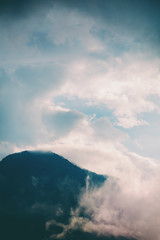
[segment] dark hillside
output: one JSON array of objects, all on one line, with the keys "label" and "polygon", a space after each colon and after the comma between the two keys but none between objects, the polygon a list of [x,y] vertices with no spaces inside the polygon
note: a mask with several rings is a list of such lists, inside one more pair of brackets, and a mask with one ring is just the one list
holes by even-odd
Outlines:
[{"label": "dark hillside", "polygon": [[[54,153],[32,152],[25,151],[25,152],[9,155],[0,162],[0,239],[5,240],[50,240],[50,235],[63,231],[60,227],[54,225],[54,229],[50,229],[46,232],[45,223],[49,220],[53,219],[59,223],[66,224],[69,222],[71,209],[76,208],[80,194],[85,191],[86,183],[86,177],[90,175],[90,187],[102,185],[106,178],[106,177],[81,169],[62,157]],[[77,231],[71,231],[66,235],[64,239],[69,240],[99,240],[106,239],[110,240],[116,238],[110,237],[99,237],[95,235],[75,230]],[[121,240],[126,238],[117,238]]]}]

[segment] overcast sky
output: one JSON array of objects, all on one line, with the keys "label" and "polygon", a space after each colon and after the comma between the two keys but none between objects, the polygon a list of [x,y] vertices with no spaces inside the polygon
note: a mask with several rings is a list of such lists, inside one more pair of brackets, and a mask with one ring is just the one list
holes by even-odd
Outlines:
[{"label": "overcast sky", "polygon": [[[29,149],[35,149],[50,150],[66,157],[80,166],[96,172],[106,174],[119,180],[118,185],[121,190],[121,194],[114,191],[115,202],[120,204],[119,209],[127,214],[123,217],[124,222],[115,229],[100,225],[105,222],[101,214],[105,208],[116,209],[108,203],[112,201],[101,194],[100,195],[104,202],[103,209],[98,206],[99,212],[95,214],[95,221],[99,223],[99,232],[129,235],[140,234],[135,236],[143,240],[159,240],[160,207],[156,203],[160,200],[157,194],[159,190],[157,183],[160,163],[160,57],[160,4],[155,0],[115,0],[61,1],[42,1],[32,0],[26,1],[12,0],[0,2],[0,125],[0,152],[1,158],[13,152]],[[127,207],[127,213],[125,211],[123,202],[128,203],[132,195],[133,200]],[[146,216],[145,212],[151,205],[157,206]],[[119,220],[114,218],[115,212],[104,216],[110,216],[114,223]],[[138,204],[143,207],[141,211],[133,207]],[[91,206],[91,202],[87,203],[83,198],[83,205]],[[142,215],[134,216],[133,209]],[[106,191],[113,191],[106,185]],[[148,196],[156,197],[156,202]],[[121,201],[117,201],[117,196],[121,196]],[[95,210],[96,199],[93,205]],[[147,226],[142,226],[144,221]],[[133,231],[128,230],[133,226]],[[129,183],[127,189],[125,183]],[[154,220],[155,224],[151,224]]]}]

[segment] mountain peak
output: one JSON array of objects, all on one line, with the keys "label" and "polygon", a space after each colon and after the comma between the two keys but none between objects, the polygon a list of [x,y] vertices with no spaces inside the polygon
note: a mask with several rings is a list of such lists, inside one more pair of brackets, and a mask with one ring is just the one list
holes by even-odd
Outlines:
[{"label": "mountain peak", "polygon": [[[86,182],[87,182],[87,188],[98,187],[102,185],[106,179],[106,177],[88,171],[73,164],[66,159],[52,152],[30,151],[23,151],[23,152],[11,154],[3,159],[0,163],[0,188],[1,192],[0,199],[0,225],[2,230],[0,232],[0,239],[7,240],[13,239],[22,240],[56,240],[56,233],[59,233],[61,228],[69,223],[71,216],[71,212],[79,206],[79,200],[82,193],[86,191]],[[76,230],[70,230],[63,239],[68,240],[73,239],[80,240],[84,239],[89,240],[114,240],[114,237],[101,237],[94,234],[84,232],[80,229]],[[54,222],[59,224],[53,224],[50,228],[46,228],[46,223],[49,221]],[[87,180],[89,175],[89,183]]]}]

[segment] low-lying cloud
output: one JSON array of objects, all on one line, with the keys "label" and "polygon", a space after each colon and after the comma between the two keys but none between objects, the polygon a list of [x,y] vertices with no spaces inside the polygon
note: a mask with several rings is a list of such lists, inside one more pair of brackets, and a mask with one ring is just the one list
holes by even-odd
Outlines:
[{"label": "low-lying cloud", "polygon": [[[79,201],[79,207],[71,212],[72,217],[71,217],[69,225],[63,225],[63,231],[56,237],[61,238],[70,230],[75,230],[80,229],[86,232],[95,233],[99,235],[110,236],[108,235],[129,237],[139,240],[159,240],[160,236],[159,228],[160,220],[160,195],[159,182],[160,178],[159,175],[160,165],[156,163],[151,162],[150,159],[141,159],[134,155],[129,157],[133,165],[133,170],[128,172],[123,169],[119,169],[119,175],[116,177],[110,176],[106,181],[102,187],[98,188],[87,189],[81,197]],[[142,166],[136,166],[135,162],[142,163]],[[85,213],[87,217],[82,217],[81,212]]]}]

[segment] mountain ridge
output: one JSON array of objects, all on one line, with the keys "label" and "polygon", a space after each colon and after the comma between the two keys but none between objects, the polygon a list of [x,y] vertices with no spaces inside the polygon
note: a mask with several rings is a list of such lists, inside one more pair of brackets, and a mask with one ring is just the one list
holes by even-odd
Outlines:
[{"label": "mountain ridge", "polygon": [[[106,176],[96,174],[87,170],[80,168],[61,156],[52,152],[28,151],[24,151],[19,153],[15,153],[7,156],[0,162],[0,189],[1,193],[0,198],[0,226],[2,227],[2,231],[0,231],[0,238],[4,240],[16,239],[17,240],[52,240],[57,239],[56,234],[63,230],[56,224],[47,229],[45,224],[49,221],[54,221],[63,225],[69,224],[72,209],[74,210],[78,205],[80,196],[86,189],[86,180],[88,175],[90,184],[88,186],[90,189],[99,187],[103,185],[107,178]],[[84,239],[89,240],[104,240],[102,239],[111,240],[122,240],[120,239],[129,240],[122,237],[116,238],[112,236],[105,237],[90,233],[83,232],[81,229],[71,230],[61,239],[70,240],[80,240]]]}]

